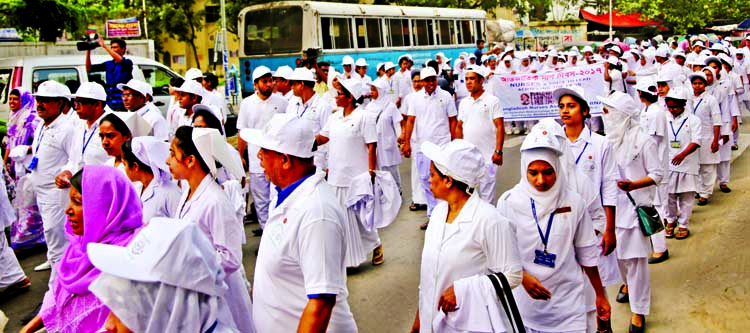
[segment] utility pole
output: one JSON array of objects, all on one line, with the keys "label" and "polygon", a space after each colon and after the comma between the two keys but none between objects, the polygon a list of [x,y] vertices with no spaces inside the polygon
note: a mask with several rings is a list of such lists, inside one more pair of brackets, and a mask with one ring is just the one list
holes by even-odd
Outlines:
[{"label": "utility pole", "polygon": [[227,103],[230,99],[229,83],[230,83],[229,71],[228,62],[228,44],[226,22],[226,15],[225,0],[221,0],[220,2],[222,22],[222,27],[221,36],[223,43],[222,55],[223,59],[223,66],[225,82],[225,100]]},{"label": "utility pole", "polygon": [[612,14],[613,9],[612,0],[609,0],[609,40],[612,41],[613,41],[613,31],[612,27],[613,19],[613,12]]},{"label": "utility pole", "polygon": [[149,40],[148,39],[148,30],[147,23],[146,4],[146,0],[142,0],[142,6],[144,22],[144,25],[145,39]]}]

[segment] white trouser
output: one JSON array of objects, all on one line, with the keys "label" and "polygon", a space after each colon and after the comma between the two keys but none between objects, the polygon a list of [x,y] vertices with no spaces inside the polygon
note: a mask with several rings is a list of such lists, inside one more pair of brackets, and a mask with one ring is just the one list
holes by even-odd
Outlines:
[{"label": "white trouser", "polygon": [[261,228],[264,228],[268,218],[270,199],[270,184],[263,173],[249,173],[250,189],[256,211],[256,215]]},{"label": "white trouser", "polygon": [[730,175],[731,161],[723,161],[718,164],[717,169],[717,176],[719,184],[728,184],[730,179]]},{"label": "white trouser", "polygon": [[411,176],[412,202],[416,204],[425,204],[427,203],[422,184],[419,175],[417,167],[416,157],[411,158]]},{"label": "white trouser", "polygon": [[635,314],[648,315],[650,311],[651,298],[650,275],[647,258],[632,258],[630,259],[618,259],[618,264],[621,277],[627,284],[628,293],[631,312]]},{"label": "white trouser", "polygon": [[717,168],[718,164],[700,164],[699,169],[699,176],[700,181],[698,194],[703,198],[708,198],[712,195],[713,191],[717,178]]},{"label": "white trouser", "polygon": [[491,163],[487,166],[485,176],[481,180],[479,186],[479,190],[480,198],[488,202],[493,203],[496,195],[496,178],[497,166]]},{"label": "white trouser", "polygon": [[4,233],[0,233],[0,291],[5,289],[13,284],[21,281],[26,277],[13,251],[8,244],[7,240]]},{"label": "white trouser", "polygon": [[385,166],[379,167],[379,170],[384,171],[386,171],[390,173],[395,181],[400,191],[401,189],[401,180],[399,168],[399,165],[396,165],[392,166]]},{"label": "white trouser", "polygon": [[44,234],[47,245],[47,258],[52,267],[52,271],[50,279],[50,285],[52,284],[56,271],[56,265],[61,259],[68,245],[68,240],[65,231],[65,226],[67,219],[65,212],[66,207],[68,203],[67,196],[68,190],[63,190],[54,188],[36,192],[37,205],[42,219],[44,230]]},{"label": "white trouser", "polygon": [[695,202],[694,195],[695,197],[695,192],[685,192],[683,193],[669,193],[668,198],[668,212],[667,219],[671,222],[676,220],[683,229],[688,227],[689,222]]},{"label": "white trouser", "polygon": [[423,154],[420,152],[415,155],[417,162],[417,167],[427,203],[428,208],[427,213],[428,219],[431,215],[432,211],[436,205],[437,201],[434,197],[430,189],[429,182],[429,178],[431,161]]},{"label": "white trouser", "polygon": [[[659,199],[659,205],[657,205],[657,210],[663,220],[669,215],[668,210],[668,197],[667,184],[659,184],[657,188]],[[667,249],[667,245],[666,240],[665,233],[662,229],[662,231],[651,236],[653,251],[657,253],[664,253]]]},{"label": "white trouser", "polygon": [[662,253],[666,251],[667,251],[667,244],[666,240],[665,231],[663,230],[651,236],[652,245],[654,253]]}]

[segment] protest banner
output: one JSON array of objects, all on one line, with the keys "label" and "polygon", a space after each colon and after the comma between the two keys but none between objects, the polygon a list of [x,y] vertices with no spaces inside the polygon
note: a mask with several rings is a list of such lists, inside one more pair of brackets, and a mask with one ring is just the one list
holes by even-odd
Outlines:
[{"label": "protest banner", "polygon": [[128,18],[115,20],[106,20],[106,38],[138,37],[142,36],[141,35],[140,23],[136,17],[132,17]]},{"label": "protest banner", "polygon": [[558,88],[575,85],[582,86],[586,94],[586,98],[591,108],[591,115],[602,114],[602,105],[595,97],[608,95],[608,83],[604,81],[604,67],[600,64],[594,64],[554,72],[512,75],[502,74],[493,80],[494,91],[500,99],[503,108],[505,120],[534,120],[559,116],[558,100],[553,100],[553,92]]}]

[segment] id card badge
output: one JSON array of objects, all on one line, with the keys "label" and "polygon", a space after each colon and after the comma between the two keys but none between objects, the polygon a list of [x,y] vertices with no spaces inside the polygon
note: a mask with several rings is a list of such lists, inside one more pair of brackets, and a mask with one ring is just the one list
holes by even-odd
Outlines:
[{"label": "id card badge", "polygon": [[556,254],[551,253],[540,250],[535,250],[535,258],[533,262],[536,264],[547,267],[551,268],[555,268]]},{"label": "id card badge", "polygon": [[679,141],[672,141],[670,142],[671,148],[676,149],[680,149],[681,147],[681,142]]},{"label": "id card badge", "polygon": [[30,171],[34,171],[36,169],[38,162],[38,158],[35,156],[34,156],[31,161],[30,164],[27,169]]}]

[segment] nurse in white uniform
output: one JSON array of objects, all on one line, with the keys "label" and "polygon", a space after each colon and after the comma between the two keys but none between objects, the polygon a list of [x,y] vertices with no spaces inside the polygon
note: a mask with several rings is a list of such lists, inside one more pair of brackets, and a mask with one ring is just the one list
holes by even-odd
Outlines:
[{"label": "nurse in white uniform", "polygon": [[243,139],[259,148],[258,156],[265,174],[276,187],[277,194],[272,199],[268,221],[260,245],[256,265],[253,290],[255,325],[257,332],[356,332],[357,328],[347,301],[348,295],[345,262],[347,219],[345,209],[338,201],[333,187],[325,182],[323,173],[317,173],[313,160],[315,133],[306,122],[291,114],[278,114],[272,118],[262,132],[257,129],[243,129],[240,133]]},{"label": "nurse in white uniform", "polygon": [[521,148],[521,163],[522,175],[518,185],[502,195],[498,202],[499,213],[511,221],[516,236],[523,269],[523,287],[513,291],[528,332],[585,332],[587,328],[587,305],[584,299],[585,280],[589,280],[596,293],[596,309],[598,320],[606,322],[610,317],[610,305],[604,290],[597,266],[600,250],[592,225],[587,213],[586,204],[562,171],[561,147],[559,141],[549,132],[532,131],[532,135],[527,136]]},{"label": "nurse in white uniform", "polygon": [[689,77],[693,93],[691,98],[692,102],[692,107],[688,110],[701,120],[701,135],[702,141],[698,152],[700,162],[699,171],[699,177],[700,181],[698,189],[699,198],[697,204],[700,206],[707,204],[709,198],[713,193],[713,189],[717,179],[717,167],[720,161],[719,150],[719,141],[722,123],[721,120],[721,114],[718,102],[714,96],[705,92],[709,83],[705,72],[713,74],[716,72],[711,68],[706,66],[703,71],[691,73]]},{"label": "nurse in white uniform", "polygon": [[[377,118],[362,107],[358,107],[361,97],[358,80],[340,80],[341,87],[338,91],[337,104],[342,110],[331,115],[328,121],[316,139],[318,145],[328,144],[329,148],[327,180],[329,184],[333,185],[337,196],[342,205],[347,206],[352,182],[356,177],[369,172],[374,179],[377,162],[377,132],[375,122]],[[347,207],[347,219],[349,220],[347,234],[349,238],[347,242],[346,267],[355,267],[365,261],[369,251],[373,251],[372,261],[375,266],[383,263],[384,258],[379,236],[375,227],[369,232],[353,208]]]},{"label": "nurse in white uniform", "polygon": [[101,141],[102,147],[107,153],[110,158],[106,165],[111,166],[125,173],[125,168],[122,158],[122,145],[134,137],[145,136],[151,131],[150,125],[142,118],[135,113],[125,112],[113,112],[104,116],[101,121],[99,127],[99,136]]},{"label": "nurse in white uniform", "polygon": [[396,107],[394,103],[390,103],[380,96],[386,93],[388,86],[383,80],[375,80],[368,84],[372,101],[365,106],[365,110],[371,113],[376,119],[377,136],[377,162],[378,170],[388,171],[401,189],[401,180],[399,168],[402,159],[397,142],[397,138],[401,135],[401,123],[403,119],[402,115]]},{"label": "nurse in white uniform", "polygon": [[[226,282],[229,287],[226,298],[234,320],[241,332],[254,332],[250,295],[242,261],[242,244],[244,233],[242,221],[235,213],[229,198],[216,181],[215,176],[217,171],[216,161],[225,166],[233,166],[234,162],[226,149],[226,144],[222,135],[216,129],[183,127],[177,129],[170,147],[170,155],[167,163],[174,178],[178,180],[187,180],[188,186],[183,191],[175,218],[189,220],[199,225],[202,231],[208,236],[221,260],[221,264],[226,274]],[[241,168],[233,171],[240,178],[242,172]]]},{"label": "nurse in white uniform", "polygon": [[658,146],[654,138],[640,128],[637,103],[627,94],[616,92],[605,98],[597,97],[605,106],[603,117],[607,138],[613,149],[619,172],[618,186],[620,190],[617,199],[618,206],[616,231],[619,244],[616,250],[620,274],[627,287],[632,315],[629,332],[645,332],[645,316],[649,314],[651,294],[648,258],[651,251],[650,239],[641,233],[639,218],[636,212],[636,204],[640,206],[652,205],[656,195],[656,185],[663,179],[664,172],[661,159],[652,157],[659,156]]},{"label": "nurse in white uniform", "polygon": [[[435,208],[426,232],[421,264],[418,311],[411,332],[498,332],[511,331],[511,327],[494,327],[488,323],[504,323],[505,314],[500,311],[494,292],[485,293],[493,288],[487,274],[502,273],[508,280],[512,289],[518,286],[522,278],[522,269],[515,237],[509,221],[498,213],[494,206],[481,199],[477,189],[487,166],[483,155],[476,146],[461,138],[449,143],[443,148],[429,142],[422,143],[421,151],[431,162],[429,184],[436,198],[442,200]],[[480,300],[471,301],[464,296],[471,292],[466,289],[479,289],[479,293],[489,294],[494,311],[481,310],[488,306]],[[471,314],[480,318],[492,317],[488,320],[460,320]]]},{"label": "nurse in white uniform", "polygon": [[122,145],[122,157],[125,173],[131,181],[142,184],[140,194],[143,205],[143,218],[146,223],[155,217],[168,217],[175,216],[182,192],[172,179],[166,161],[169,155],[169,144],[155,137],[148,136],[146,137],[137,137],[127,142]]}]

